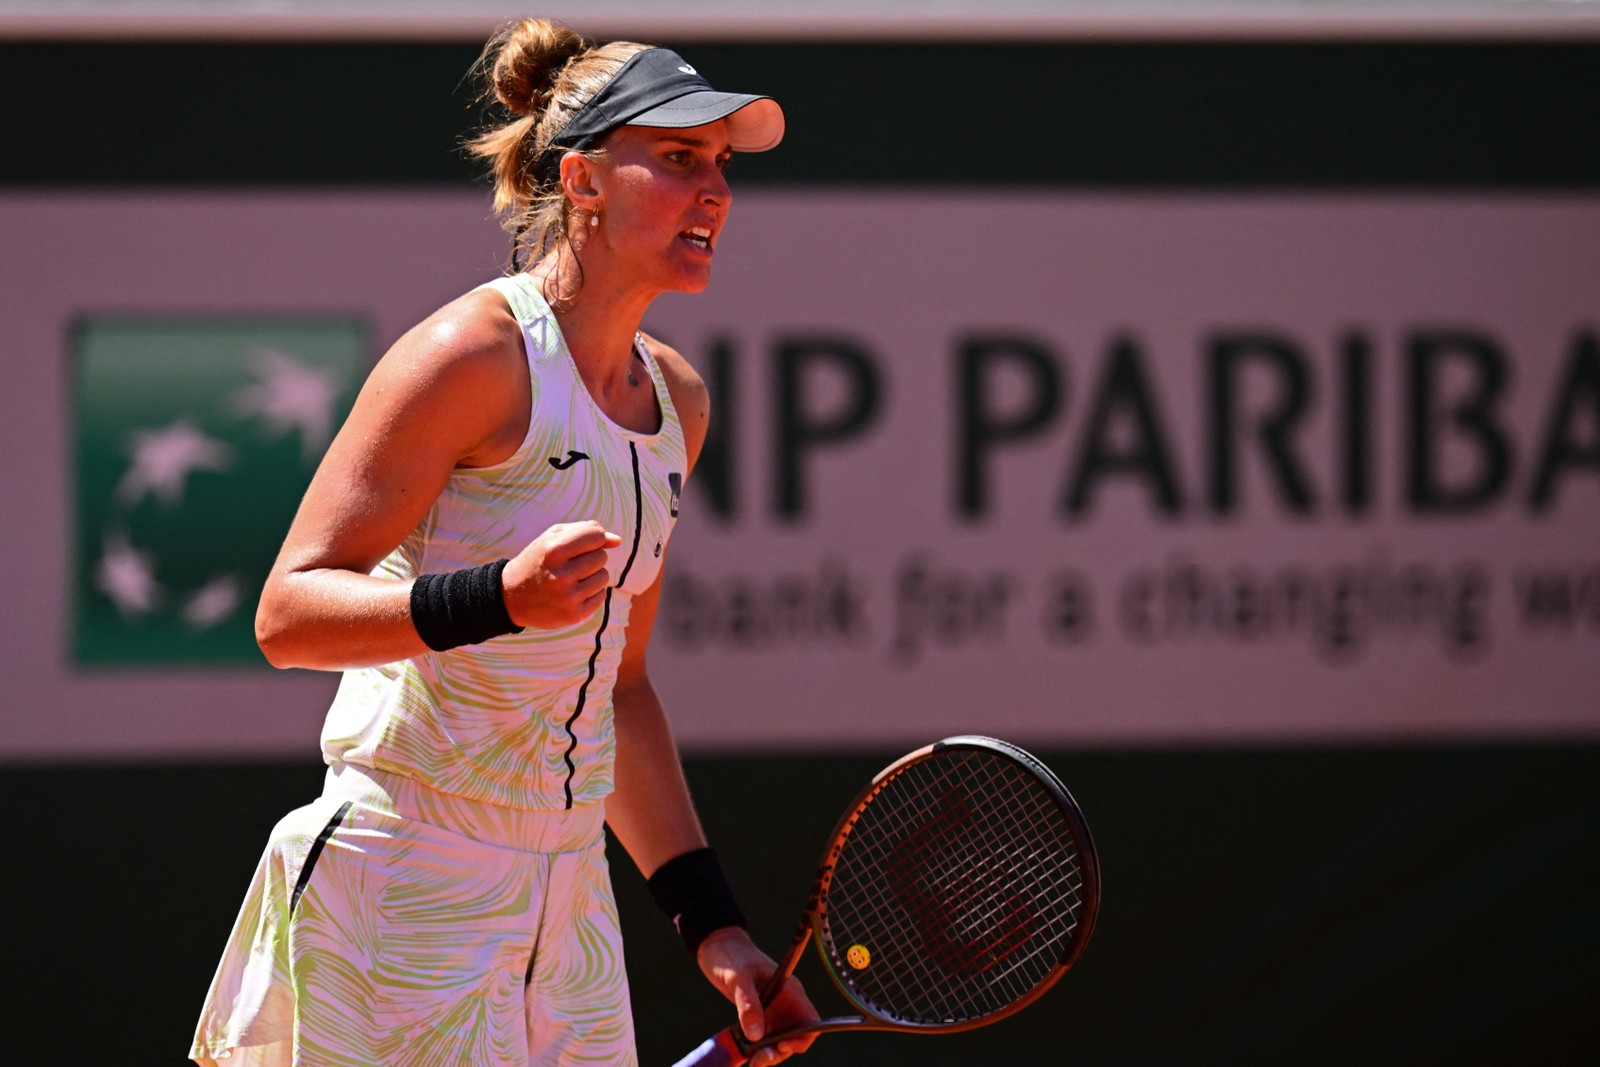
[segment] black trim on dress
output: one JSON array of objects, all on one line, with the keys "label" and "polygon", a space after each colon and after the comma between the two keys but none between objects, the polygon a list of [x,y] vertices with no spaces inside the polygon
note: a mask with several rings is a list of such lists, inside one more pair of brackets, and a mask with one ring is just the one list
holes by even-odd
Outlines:
[{"label": "black trim on dress", "polygon": [[316,838],[310,848],[301,869],[291,897],[290,913],[294,912],[310,878],[313,869],[325,845],[346,816],[353,805],[353,801],[344,801]]},{"label": "black trim on dress", "polygon": [[577,741],[573,726],[584,710],[588,689],[596,675],[598,658],[602,650],[602,639],[609,623],[613,590],[624,584],[637,555],[642,533],[642,491],[637,444],[630,440],[629,445],[631,455],[636,508],[633,544],[626,562],[614,586],[606,589],[601,621],[595,633],[595,645],[589,660],[587,677],[577,693],[574,710],[564,726],[569,738],[569,745],[563,757],[569,771],[563,784],[566,811],[573,808],[572,782],[576,772],[573,756]]}]

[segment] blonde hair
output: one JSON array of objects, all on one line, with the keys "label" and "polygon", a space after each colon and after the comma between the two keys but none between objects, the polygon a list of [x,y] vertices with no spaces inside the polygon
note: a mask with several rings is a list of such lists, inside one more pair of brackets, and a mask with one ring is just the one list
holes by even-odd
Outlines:
[{"label": "blonde hair", "polygon": [[[492,95],[510,116],[476,134],[466,145],[472,155],[488,164],[494,191],[494,208],[504,227],[515,236],[511,263],[516,269],[520,255],[535,263],[562,240],[568,239],[573,209],[558,181],[541,185],[536,165],[552,141],[578,111],[604,87],[631,56],[652,46],[631,42],[594,43],[555,20],[527,18],[504,26],[488,42],[473,71],[483,84],[482,99]],[[583,152],[593,159],[604,155],[602,147]]]}]

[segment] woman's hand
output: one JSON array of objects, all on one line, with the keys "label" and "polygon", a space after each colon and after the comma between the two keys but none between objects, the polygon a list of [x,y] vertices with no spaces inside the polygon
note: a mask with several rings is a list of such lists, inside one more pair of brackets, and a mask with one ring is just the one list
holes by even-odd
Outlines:
[{"label": "woman's hand", "polygon": [[540,629],[554,629],[572,625],[591,615],[601,605],[610,577],[606,569],[607,550],[621,544],[620,536],[607,530],[596,520],[554,525],[534,539],[506,565],[501,578],[506,611],[515,625]]},{"label": "woman's hand", "polygon": [[[796,978],[789,976],[779,994],[763,1009],[759,995],[778,968],[776,963],[756,946],[743,928],[727,927],[714,932],[702,941],[697,952],[697,961],[709,981],[735,1005],[741,1030],[749,1040],[760,1040],[765,1034],[780,1032],[817,1021],[819,1017]],[[760,1050],[751,1060],[752,1067],[768,1067],[809,1048],[816,1035],[812,1034],[780,1042],[777,1046]]]}]

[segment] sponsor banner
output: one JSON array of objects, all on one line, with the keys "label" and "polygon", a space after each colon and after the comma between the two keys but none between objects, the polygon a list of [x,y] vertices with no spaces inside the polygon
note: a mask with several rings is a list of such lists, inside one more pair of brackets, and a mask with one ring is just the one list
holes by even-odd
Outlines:
[{"label": "sponsor banner", "polygon": [[[662,297],[645,323],[699,366],[714,390],[714,433],[684,496],[650,662],[687,748],[885,745],[982,730],[1047,744],[1511,738],[1600,735],[1600,197],[1105,194],[769,191],[739,195],[707,293]],[[0,218],[29,254],[3,267],[24,311],[0,325],[18,385],[4,400],[8,434],[42,461],[7,467],[6,552],[44,626],[6,621],[5,673],[24,682],[6,713],[6,754],[311,752],[331,680],[251,666],[197,673],[167,643],[194,639],[183,612],[217,568],[171,582],[154,650],[97,653],[64,614],[88,619],[104,525],[124,506],[159,515],[163,501],[128,449],[131,421],[106,442],[97,483],[53,448],[92,436],[85,390],[64,403],[77,323],[249,316],[367,323],[374,353],[438,304],[495,272],[505,245],[477,194],[356,193],[9,197]],[[234,379],[205,402],[233,422],[188,441],[188,486],[216,477],[266,425],[229,399],[252,388],[254,339],[230,357]],[[94,239],[93,218],[114,210],[139,270],[74,254]],[[58,535],[75,514],[81,557],[67,561]],[[108,598],[104,618],[131,632],[158,619],[131,619]],[[286,518],[263,498],[258,523],[278,539]],[[111,672],[136,660],[166,671]],[[348,335],[339,361],[368,343]]]},{"label": "sponsor banner", "polygon": [[371,357],[363,324],[356,320],[162,319],[110,320],[91,317],[78,324],[74,354],[77,535],[72,656],[75,665],[260,663],[250,611],[315,466],[350,405]]}]

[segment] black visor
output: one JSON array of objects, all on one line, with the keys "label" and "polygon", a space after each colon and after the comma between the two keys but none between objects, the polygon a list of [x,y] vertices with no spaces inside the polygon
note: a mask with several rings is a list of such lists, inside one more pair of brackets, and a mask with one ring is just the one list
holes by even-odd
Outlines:
[{"label": "black visor", "polygon": [[613,78],[581,108],[553,139],[539,165],[541,179],[552,182],[558,176],[561,154],[567,150],[583,150],[594,146],[613,130],[625,125],[665,128],[691,128],[726,118],[730,146],[736,151],[763,152],[779,144],[784,132],[784,116],[778,104],[767,96],[718,92],[690,65],[670,49],[651,48],[632,55]]}]

